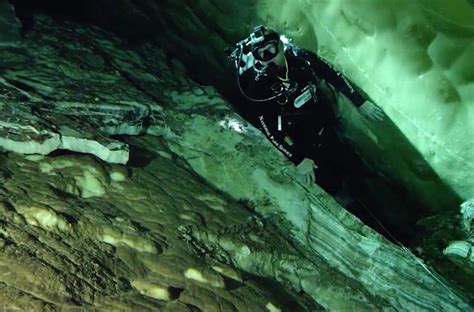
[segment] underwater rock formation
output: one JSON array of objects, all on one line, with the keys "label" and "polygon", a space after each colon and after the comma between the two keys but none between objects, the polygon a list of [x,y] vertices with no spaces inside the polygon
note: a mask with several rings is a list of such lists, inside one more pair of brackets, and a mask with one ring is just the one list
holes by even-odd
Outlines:
[{"label": "underwater rock formation", "polygon": [[[107,32],[69,22],[58,24],[45,17],[38,17],[33,30],[23,43],[22,52],[12,57],[9,49],[0,49],[0,59],[12,59],[16,64],[0,74],[5,116],[14,116],[20,137],[26,133],[35,140],[36,132],[96,140],[103,138],[129,146],[130,158],[127,167],[111,163],[92,147],[80,151],[98,156],[58,154],[21,156],[14,153],[1,152],[0,185],[0,299],[4,309],[41,310],[81,308],[86,309],[189,311],[294,311],[384,309],[434,310],[469,310],[464,290],[448,283],[407,250],[396,246],[362,223],[317,186],[309,189],[297,183],[295,169],[264,138],[260,133],[239,117],[213,87],[199,85],[187,78],[180,61],[168,58],[156,45],[148,44],[132,47]],[[118,134],[133,135],[109,137]]]},{"label": "underwater rock formation", "polygon": [[[145,128],[156,121],[156,114],[149,109],[149,99],[140,102],[141,94],[132,100],[124,100],[120,92],[113,91],[120,82],[129,79],[125,74],[121,76],[114,68],[125,61],[117,57],[109,67],[108,73],[103,71],[108,61],[100,53],[106,53],[106,48],[102,51],[94,51],[96,47],[60,42],[65,36],[51,31],[47,34],[30,41],[22,42],[21,46],[9,48],[3,51],[3,64],[4,68],[0,82],[2,93],[0,132],[0,146],[7,150],[25,154],[37,154],[46,155],[59,149],[92,154],[107,162],[125,164],[129,159],[129,150],[127,144],[110,138],[109,135],[136,135],[144,132]],[[87,67],[87,73],[80,77],[76,73],[82,70],[78,67]],[[44,46],[56,43],[55,49],[44,50]],[[128,71],[124,65],[121,71]],[[107,88],[111,92],[102,92]]]}]

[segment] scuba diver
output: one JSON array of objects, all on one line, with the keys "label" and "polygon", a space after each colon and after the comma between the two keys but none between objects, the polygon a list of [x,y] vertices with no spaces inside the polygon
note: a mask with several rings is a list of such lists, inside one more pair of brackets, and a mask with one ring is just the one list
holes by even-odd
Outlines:
[{"label": "scuba diver", "polygon": [[237,43],[229,58],[235,63],[237,84],[244,101],[239,109],[243,117],[260,129],[274,146],[296,165],[301,182],[309,184],[316,182],[330,193],[335,191],[341,187],[340,171],[351,167],[351,160],[347,160],[348,154],[355,154],[340,141],[335,128],[338,122],[331,106],[336,102],[338,92],[344,94],[359,110],[364,115],[374,120],[382,120],[384,115],[381,109],[361,94],[350,82],[330,64],[310,51],[302,49],[294,45],[285,37],[272,30],[258,25],[249,37]]}]

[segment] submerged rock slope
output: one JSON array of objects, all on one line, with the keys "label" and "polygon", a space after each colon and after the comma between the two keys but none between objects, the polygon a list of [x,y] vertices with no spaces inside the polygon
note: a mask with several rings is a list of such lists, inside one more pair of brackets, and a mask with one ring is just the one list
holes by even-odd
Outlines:
[{"label": "submerged rock slope", "polygon": [[[43,310],[81,307],[119,310],[218,311],[313,311],[321,309],[423,309],[468,310],[466,299],[439,276],[426,270],[419,259],[387,241],[347,212],[320,188],[307,189],[295,182],[294,168],[254,129],[240,119],[211,87],[203,87],[189,80],[179,62],[168,58],[157,46],[148,45],[132,48],[106,32],[66,22],[60,25],[40,16],[31,34],[19,46],[0,50],[1,58],[10,62],[0,71],[3,114],[17,123],[18,127],[2,127],[2,138],[15,141],[4,148],[31,155],[23,156],[10,152],[1,152],[0,187],[0,301],[4,308]],[[43,142],[55,133],[63,143],[68,136],[82,141],[69,150],[84,153],[74,154],[61,150],[52,155],[34,150],[15,150],[20,142]],[[100,142],[110,140],[128,148],[128,167],[116,164],[85,142]]]}]

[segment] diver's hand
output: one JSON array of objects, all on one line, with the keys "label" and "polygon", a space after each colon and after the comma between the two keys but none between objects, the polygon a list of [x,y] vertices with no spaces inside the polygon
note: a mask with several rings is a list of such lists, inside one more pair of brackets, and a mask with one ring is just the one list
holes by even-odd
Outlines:
[{"label": "diver's hand", "polygon": [[378,106],[372,102],[368,100],[366,100],[359,108],[359,112],[367,118],[368,118],[375,121],[383,121],[385,115],[382,109]]},{"label": "diver's hand", "polygon": [[297,172],[301,181],[305,184],[310,185],[315,182],[315,175],[314,171],[317,167],[313,160],[308,158],[304,158],[304,159],[297,167]]}]

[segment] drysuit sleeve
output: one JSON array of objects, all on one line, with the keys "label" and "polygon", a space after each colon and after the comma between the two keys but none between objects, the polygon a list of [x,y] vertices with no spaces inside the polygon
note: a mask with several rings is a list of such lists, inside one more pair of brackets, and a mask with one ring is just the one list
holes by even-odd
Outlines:
[{"label": "drysuit sleeve", "polygon": [[257,117],[258,126],[272,144],[291,161],[297,166],[305,157],[301,153],[295,144],[291,144],[285,141],[285,134],[277,129],[278,121],[278,117],[277,116],[261,114]]},{"label": "drysuit sleeve", "polygon": [[342,93],[350,99],[356,107],[360,107],[366,100],[366,97],[358,91],[350,81],[332,65],[328,62],[322,58],[320,58],[315,54],[308,50],[303,50],[302,55],[307,61],[309,61],[312,69],[317,76],[325,80],[334,86],[338,91]]}]

